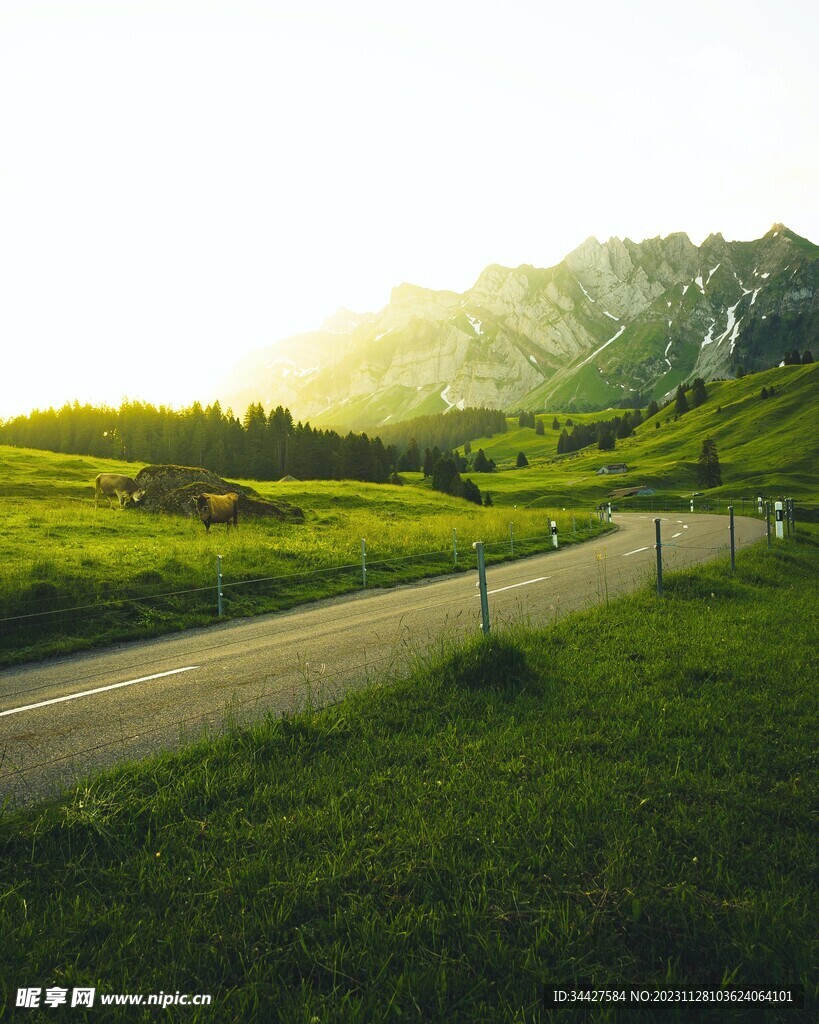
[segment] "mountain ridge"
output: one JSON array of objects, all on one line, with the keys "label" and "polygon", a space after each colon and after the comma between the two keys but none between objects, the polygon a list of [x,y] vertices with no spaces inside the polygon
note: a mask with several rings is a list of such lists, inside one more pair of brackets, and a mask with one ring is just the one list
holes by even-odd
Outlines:
[{"label": "mountain ridge", "polygon": [[488,265],[466,292],[431,289],[405,282],[393,287],[388,304],[375,314],[339,310],[316,331],[299,334],[249,354],[220,386],[219,400],[237,408],[258,401],[268,408],[286,404],[297,417],[319,424],[363,429],[453,407],[482,406],[504,409],[588,409],[660,399],[694,376],[714,379],[777,364],[793,348],[808,349],[819,335],[819,247],[777,222],[759,240],[727,242],[721,233],[712,233],[697,247],[683,231],[635,242],[613,237],[602,243],[591,235],[554,267]]}]

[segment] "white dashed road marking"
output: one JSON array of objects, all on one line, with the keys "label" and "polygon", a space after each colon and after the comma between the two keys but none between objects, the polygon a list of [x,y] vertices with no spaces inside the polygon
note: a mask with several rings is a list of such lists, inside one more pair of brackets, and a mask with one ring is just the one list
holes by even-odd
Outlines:
[{"label": "white dashed road marking", "polygon": [[0,717],[7,716],[47,706],[72,700],[91,695],[116,689],[156,679],[194,670],[199,666],[188,666],[186,667],[172,670],[104,686],[52,699],[7,710],[0,712]]}]

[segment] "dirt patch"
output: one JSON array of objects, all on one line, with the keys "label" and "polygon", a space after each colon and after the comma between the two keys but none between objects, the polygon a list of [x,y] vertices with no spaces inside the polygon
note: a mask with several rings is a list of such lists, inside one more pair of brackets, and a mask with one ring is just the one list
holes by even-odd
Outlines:
[{"label": "dirt patch", "polygon": [[148,512],[196,516],[195,497],[202,493],[222,494],[233,492],[239,495],[239,516],[264,517],[290,521],[303,521],[304,514],[302,509],[286,501],[264,499],[252,488],[224,480],[210,471],[204,469],[174,465],[156,465],[143,468],[135,478],[136,485],[146,493],[136,509]]}]

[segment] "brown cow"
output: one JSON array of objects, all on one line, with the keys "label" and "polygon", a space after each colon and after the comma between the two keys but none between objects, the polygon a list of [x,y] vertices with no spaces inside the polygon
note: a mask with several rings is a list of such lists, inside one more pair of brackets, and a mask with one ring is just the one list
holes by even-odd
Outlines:
[{"label": "brown cow", "polygon": [[104,495],[107,499],[110,508],[112,498],[116,496],[120,510],[123,510],[125,506],[131,502],[138,504],[144,496],[144,490],[139,489],[134,480],[129,477],[123,475],[107,473],[99,473],[95,481],[95,509],[98,508],[99,496]]},{"label": "brown cow", "polygon": [[194,498],[199,516],[208,532],[212,523],[225,523],[229,525],[232,519],[234,527],[238,526],[239,497],[234,491],[223,495],[207,493],[202,493]]}]

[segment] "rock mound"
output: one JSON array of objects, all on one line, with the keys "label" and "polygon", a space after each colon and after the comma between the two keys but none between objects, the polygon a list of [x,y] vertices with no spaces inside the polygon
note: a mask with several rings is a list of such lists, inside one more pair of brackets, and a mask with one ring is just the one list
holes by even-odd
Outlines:
[{"label": "rock mound", "polygon": [[266,517],[292,521],[302,521],[305,517],[302,509],[286,501],[264,499],[252,488],[224,480],[212,472],[204,469],[174,465],[154,465],[143,468],[135,477],[136,485],[145,491],[143,499],[136,508],[150,512],[194,516],[196,512],[194,498],[201,493],[223,494],[233,492],[239,495],[239,516]]}]

